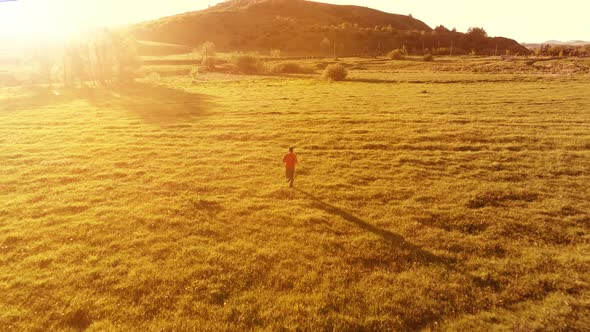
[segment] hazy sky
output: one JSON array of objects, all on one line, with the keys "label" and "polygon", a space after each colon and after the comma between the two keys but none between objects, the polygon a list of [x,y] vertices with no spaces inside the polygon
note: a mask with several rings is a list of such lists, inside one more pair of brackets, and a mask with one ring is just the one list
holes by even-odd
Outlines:
[{"label": "hazy sky", "polygon": [[[540,42],[552,39],[563,40],[590,40],[590,20],[588,16],[590,9],[590,0],[563,0],[559,1],[539,0],[489,0],[485,1],[463,0],[327,0],[322,1],[337,4],[355,4],[404,15],[411,14],[432,27],[443,23],[449,29],[454,27],[463,32],[473,26],[484,27],[490,36],[504,36],[513,38],[520,42]],[[215,5],[220,0],[35,0],[18,0],[14,2],[0,2],[0,30],[4,33],[42,33],[48,36],[88,25],[108,25],[129,23],[206,8],[210,5]]]}]

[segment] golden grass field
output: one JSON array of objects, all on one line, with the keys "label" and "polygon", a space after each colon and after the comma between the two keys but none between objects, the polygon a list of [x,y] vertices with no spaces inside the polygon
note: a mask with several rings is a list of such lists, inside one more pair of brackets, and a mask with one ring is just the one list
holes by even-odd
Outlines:
[{"label": "golden grass field", "polygon": [[[327,82],[314,75],[250,76],[210,73],[198,77],[165,77],[156,82],[139,81],[133,86],[101,88],[17,87],[0,89],[0,330],[322,330],[441,330],[590,331],[590,74],[462,69],[505,65],[491,60],[446,59],[431,64],[362,59],[341,59],[352,68],[347,82]],[[291,144],[301,160],[293,191],[285,183],[281,158]]]}]

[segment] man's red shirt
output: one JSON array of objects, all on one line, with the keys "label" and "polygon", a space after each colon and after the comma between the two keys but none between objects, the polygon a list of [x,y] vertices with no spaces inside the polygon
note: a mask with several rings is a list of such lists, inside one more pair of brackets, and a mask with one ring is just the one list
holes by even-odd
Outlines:
[{"label": "man's red shirt", "polygon": [[285,167],[290,169],[294,169],[298,161],[295,153],[287,153],[283,158],[283,162],[285,163]]}]

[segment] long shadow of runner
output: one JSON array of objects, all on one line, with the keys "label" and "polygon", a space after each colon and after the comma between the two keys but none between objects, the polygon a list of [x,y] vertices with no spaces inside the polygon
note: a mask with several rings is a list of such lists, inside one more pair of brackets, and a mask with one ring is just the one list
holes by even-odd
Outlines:
[{"label": "long shadow of runner", "polygon": [[342,209],[325,202],[313,195],[301,189],[294,189],[303,194],[312,200],[315,206],[327,212],[341,217],[347,221],[352,223],[362,229],[379,236],[390,243],[400,248],[405,249],[412,253],[426,262],[437,263],[446,265],[450,263],[450,262],[427,251],[418,246],[408,242],[400,235],[394,233],[374,226],[365,221]]},{"label": "long shadow of runner", "polygon": [[402,236],[386,230],[376,227],[346,211],[323,201],[317,197],[301,189],[294,189],[312,200],[315,206],[327,212],[341,217],[347,221],[354,224],[360,228],[379,236],[391,244],[399,248],[407,250],[422,262],[438,264],[443,266],[449,270],[460,274],[470,280],[476,285],[480,287],[490,287],[496,290],[500,287],[496,280],[486,278],[485,280],[481,278],[454,266],[454,260],[437,256],[426,250],[405,240]]}]

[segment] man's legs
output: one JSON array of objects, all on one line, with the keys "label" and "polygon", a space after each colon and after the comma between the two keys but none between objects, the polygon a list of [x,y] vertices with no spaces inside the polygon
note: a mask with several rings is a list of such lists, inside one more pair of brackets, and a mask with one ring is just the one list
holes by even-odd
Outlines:
[{"label": "man's legs", "polygon": [[287,168],[286,171],[286,175],[288,183],[289,181],[289,186],[292,187],[293,187],[294,179],[294,169]]}]

